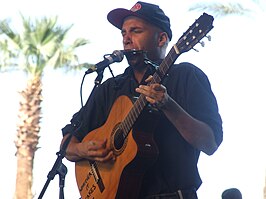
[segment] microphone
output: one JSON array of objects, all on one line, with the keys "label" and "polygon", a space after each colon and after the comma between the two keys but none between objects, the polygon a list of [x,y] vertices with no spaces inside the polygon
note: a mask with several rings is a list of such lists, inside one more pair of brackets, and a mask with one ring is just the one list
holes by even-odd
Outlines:
[{"label": "microphone", "polygon": [[91,65],[84,63],[86,64],[82,64],[84,67],[87,66],[89,67],[85,74],[87,74],[91,73],[95,71],[98,72],[104,70],[106,67],[115,62],[121,62],[123,60],[124,56],[124,54],[122,50],[116,50],[111,54],[104,55],[104,60],[96,64],[91,66]]}]

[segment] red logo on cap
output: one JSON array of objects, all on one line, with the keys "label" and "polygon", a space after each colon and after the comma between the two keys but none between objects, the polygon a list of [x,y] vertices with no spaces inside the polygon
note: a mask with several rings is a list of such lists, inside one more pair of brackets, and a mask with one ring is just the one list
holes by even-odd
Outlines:
[{"label": "red logo on cap", "polygon": [[136,3],[130,10],[134,12],[135,12],[141,9],[141,4],[140,3]]}]

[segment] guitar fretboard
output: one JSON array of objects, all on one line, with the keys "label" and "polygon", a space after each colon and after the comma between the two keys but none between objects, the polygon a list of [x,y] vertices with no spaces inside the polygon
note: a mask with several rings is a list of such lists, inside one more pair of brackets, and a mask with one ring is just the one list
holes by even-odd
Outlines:
[{"label": "guitar fretboard", "polygon": [[[126,138],[132,127],[135,122],[144,108],[148,103],[144,95],[142,94],[141,94],[134,104],[130,111],[124,120],[121,122],[120,126],[123,131],[123,137]],[[178,57],[179,56],[177,46],[173,46],[165,58],[155,72],[151,81],[149,84],[160,83],[170,68]]]}]

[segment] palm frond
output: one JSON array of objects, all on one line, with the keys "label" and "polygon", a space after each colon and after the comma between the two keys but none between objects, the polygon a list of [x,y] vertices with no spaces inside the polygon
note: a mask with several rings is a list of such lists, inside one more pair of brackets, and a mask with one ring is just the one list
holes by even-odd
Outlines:
[{"label": "palm frond", "polygon": [[20,14],[21,16],[23,27],[23,31],[19,34],[12,29],[9,25],[9,22],[6,20],[0,22],[0,34],[6,35],[9,39],[11,41],[16,44],[16,48],[11,48],[10,43],[8,43],[4,47],[4,41],[0,39],[1,44],[0,47],[5,51],[7,59],[3,60],[0,56],[0,65],[9,64],[8,59],[11,60],[11,56],[10,52],[15,52],[17,56],[17,59],[12,61],[17,61],[17,65],[29,74],[36,75],[40,75],[46,66],[57,68],[62,68],[77,69],[68,67],[68,66],[73,65],[78,62],[77,55],[75,55],[74,50],[79,47],[87,44],[90,42],[88,40],[80,38],[76,39],[72,44],[68,45],[66,43],[67,34],[74,25],[70,25],[67,27],[62,27],[57,24],[58,17],[57,16],[49,18],[44,17],[40,19],[35,19],[33,20]]},{"label": "palm frond", "polygon": [[247,13],[251,12],[251,10],[243,7],[240,3],[201,3],[197,3],[195,4],[189,8],[189,11],[195,11],[193,10],[204,11],[208,11],[212,13],[217,16],[237,15],[244,15]]},{"label": "palm frond", "polygon": [[5,19],[5,20],[0,21],[0,32],[1,34],[5,34],[10,40],[10,41],[14,42],[15,45],[19,48],[21,44],[21,38],[19,34],[14,31],[10,28],[9,23],[10,23],[9,20]]}]

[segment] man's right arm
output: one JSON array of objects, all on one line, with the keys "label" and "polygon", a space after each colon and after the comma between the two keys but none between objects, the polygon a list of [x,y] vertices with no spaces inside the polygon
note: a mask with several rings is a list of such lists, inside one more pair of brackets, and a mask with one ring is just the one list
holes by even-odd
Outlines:
[{"label": "man's right arm", "polygon": [[[112,151],[108,146],[107,148],[107,140],[93,140],[89,141],[81,142],[74,136],[72,136],[67,147],[65,157],[70,161],[75,162],[84,159],[92,160],[101,162],[105,162],[110,160],[114,160],[115,158]],[[66,134],[63,138],[61,143],[61,147],[63,146],[64,142],[66,142],[70,135],[71,134]]]},{"label": "man's right arm", "polygon": [[83,158],[79,157],[77,150],[79,142],[80,143],[77,138],[73,136],[70,138],[70,134],[66,134],[63,138],[61,142],[61,148],[65,142],[66,142],[68,138],[72,139],[70,140],[66,149],[66,153],[65,156],[67,160],[74,162],[81,160]]}]

